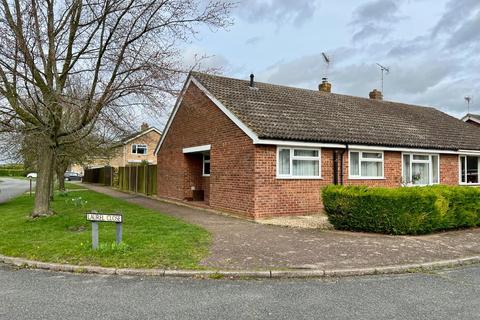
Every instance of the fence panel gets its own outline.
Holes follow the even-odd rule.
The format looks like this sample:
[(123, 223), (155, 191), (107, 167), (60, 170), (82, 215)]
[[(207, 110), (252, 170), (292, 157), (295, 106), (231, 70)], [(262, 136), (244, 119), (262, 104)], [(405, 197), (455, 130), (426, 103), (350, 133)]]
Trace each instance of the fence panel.
[(107, 186), (111, 186), (113, 181), (113, 168), (111, 167), (104, 167), (100, 168), (86, 169), (84, 173), (83, 182), (93, 183), (97, 183), (102, 184)]
[(134, 166), (120, 167), (118, 170), (118, 188), (121, 190), (149, 195), (156, 194), (156, 181), (157, 165), (142, 165), (140, 166)]
[(149, 195), (155, 195), (157, 191), (157, 165), (142, 165), (140, 166), (135, 166), (119, 167), (118, 170), (111, 167), (107, 167), (91, 169), (86, 169), (84, 175), (83, 182), (96, 183), (103, 184), (107, 186), (114, 186), (121, 190)]

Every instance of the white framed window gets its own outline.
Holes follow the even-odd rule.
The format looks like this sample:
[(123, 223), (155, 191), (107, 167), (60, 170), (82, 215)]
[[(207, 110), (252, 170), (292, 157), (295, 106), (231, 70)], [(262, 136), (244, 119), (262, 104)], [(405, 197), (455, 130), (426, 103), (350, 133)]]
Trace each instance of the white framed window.
[(460, 184), (465, 185), (480, 185), (480, 156), (474, 156), (460, 155), (459, 158), (460, 163), (459, 166)]
[(321, 149), (303, 148), (297, 148), (277, 147), (277, 178), (294, 179), (321, 179)]
[(132, 154), (145, 155), (147, 154), (147, 145), (145, 144), (132, 144)]
[(384, 155), (383, 151), (369, 151), (349, 150), (349, 179), (384, 179)]
[(439, 160), (439, 154), (428, 154), (406, 153), (402, 153), (402, 183), (409, 186), (416, 185), (421, 186), (439, 184), (440, 175)]
[(202, 176), (206, 177), (210, 176), (210, 155), (208, 154), (203, 154), (202, 169)]

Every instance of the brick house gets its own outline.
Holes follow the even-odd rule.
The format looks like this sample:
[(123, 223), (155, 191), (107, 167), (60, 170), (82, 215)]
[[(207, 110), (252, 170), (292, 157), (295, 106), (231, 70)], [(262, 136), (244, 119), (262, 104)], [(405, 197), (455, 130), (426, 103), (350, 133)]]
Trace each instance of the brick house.
[[(148, 123), (143, 123), (139, 131), (122, 138), (114, 147), (111, 158), (95, 158), (85, 165), (90, 168), (94, 168), (107, 166), (116, 167), (123, 167), (129, 165), (139, 164), (142, 162), (147, 162), (150, 164), (157, 164), (157, 157), (155, 156), (153, 151), (159, 142), (160, 141), (161, 133), (156, 127), (149, 127)], [(70, 167), (68, 171), (76, 172), (83, 175), (84, 171), (84, 165), (75, 164)]]
[(254, 82), (234, 79), (192, 72), (186, 82), (155, 152), (158, 157), (158, 197), (182, 200), (201, 200), (210, 207), (252, 218), (286, 215), (300, 215), (320, 212), (322, 206), (320, 192), (321, 187), (330, 184), (361, 185), (392, 187), (438, 184), (456, 185), (460, 184), (479, 185), (480, 141), (480, 130), (433, 108), (383, 101), (381, 92), (375, 90), (370, 93), (370, 99), (330, 93), (331, 84), (324, 80), (317, 91)]
[(463, 117), (462, 120), (462, 121), (478, 126), (480, 126), (480, 115), (468, 113), (468, 114)]

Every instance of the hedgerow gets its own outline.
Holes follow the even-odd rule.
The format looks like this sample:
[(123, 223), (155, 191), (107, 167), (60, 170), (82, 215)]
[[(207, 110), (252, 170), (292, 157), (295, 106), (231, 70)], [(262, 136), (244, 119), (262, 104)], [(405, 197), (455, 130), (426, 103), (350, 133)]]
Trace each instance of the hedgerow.
[(338, 229), (343, 230), (371, 232), (400, 235), (405, 234), (424, 234), (436, 231), (480, 226), (480, 188), (459, 186), (440, 186), (418, 187), (388, 188), (375, 188), (352, 186), (329, 186), (322, 189), (323, 203), (330, 222)]

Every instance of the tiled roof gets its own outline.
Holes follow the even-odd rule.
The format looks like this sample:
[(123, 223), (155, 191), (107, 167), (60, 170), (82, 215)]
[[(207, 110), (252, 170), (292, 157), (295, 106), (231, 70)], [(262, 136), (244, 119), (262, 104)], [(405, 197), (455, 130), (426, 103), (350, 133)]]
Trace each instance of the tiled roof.
[(461, 149), (480, 150), (480, 130), (462, 121), (434, 108), (417, 106), (394, 102), (302, 89), (256, 82), (255, 89), (249, 88), (249, 81), (192, 72), (191, 75), (197, 80), (229, 110), (262, 139), (273, 139), (308, 142), (339, 143), (434, 149), (456, 150)]
[(462, 118), (462, 120), (466, 121), (468, 119), (475, 121), (480, 123), (480, 115), (476, 114), (468, 113), (467, 115)]

